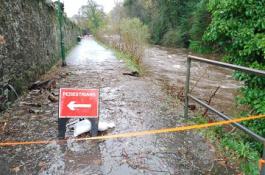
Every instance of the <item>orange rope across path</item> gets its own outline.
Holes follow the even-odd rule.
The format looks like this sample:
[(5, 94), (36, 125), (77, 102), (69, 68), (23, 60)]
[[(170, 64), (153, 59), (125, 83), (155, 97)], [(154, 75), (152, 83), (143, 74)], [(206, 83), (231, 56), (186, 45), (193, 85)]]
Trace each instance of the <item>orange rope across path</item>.
[[(85, 138), (78, 138), (72, 140), (76, 141), (99, 140), (115, 139), (122, 138), (141, 137), (141, 136), (158, 134), (167, 133), (177, 132), (186, 131), (190, 130), (207, 128), (217, 126), (226, 125), (240, 122), (252, 120), (265, 118), (265, 113), (264, 115), (252, 116), (241, 118), (232, 119), (232, 120), (213, 122), (214, 123), (201, 124), (197, 125), (183, 126), (172, 128), (165, 128), (154, 130), (149, 130), (132, 132), (117, 134), (102, 136), (93, 137)], [(4, 142), (0, 143), (0, 147), (8, 146), (25, 145), (44, 144), (48, 144), (56, 142), (59, 143), (63, 143), (67, 142), (66, 138), (65, 140), (49, 140), (29, 141), (16, 141)]]

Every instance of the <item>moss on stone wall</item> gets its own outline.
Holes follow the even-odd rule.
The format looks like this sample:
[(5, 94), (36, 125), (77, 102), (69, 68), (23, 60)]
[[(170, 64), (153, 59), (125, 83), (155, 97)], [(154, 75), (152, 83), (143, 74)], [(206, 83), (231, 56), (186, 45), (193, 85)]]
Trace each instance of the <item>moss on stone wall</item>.
[[(6, 42), (0, 45), (0, 82), (9, 83), (14, 86), (18, 93), (22, 93), (28, 86), (30, 82), (35, 81), (41, 75), (48, 71), (54, 64), (60, 60), (60, 37), (57, 13), (53, 5), (51, 4), (46, 4), (46, 0), (11, 0), (13, 1), (0, 0), (0, 35), (4, 38)], [(69, 50), (73, 46), (76, 44), (76, 38), (80, 33), (80, 29), (68, 19), (64, 16), (64, 26), (65, 48)]]

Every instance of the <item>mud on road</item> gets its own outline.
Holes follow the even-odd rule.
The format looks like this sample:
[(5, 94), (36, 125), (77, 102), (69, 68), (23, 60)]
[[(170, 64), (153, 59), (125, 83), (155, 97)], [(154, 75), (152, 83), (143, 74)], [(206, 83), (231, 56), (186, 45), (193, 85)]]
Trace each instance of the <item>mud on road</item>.
[[(162, 175), (172, 174), (177, 175), (222, 174), (234, 174), (234, 170), (225, 167), (218, 163), (215, 148), (203, 138), (199, 132), (193, 131), (148, 136), (136, 138), (128, 138), (100, 141), (75, 142), (71, 138), (72, 132), (67, 131), (68, 139), (67, 144), (59, 144), (55, 142), (47, 145), (36, 145), (5, 147), (0, 147), (0, 174), (43, 174), (120, 175), (128, 174), (133, 175), (143, 174)], [(185, 125), (183, 115), (183, 106), (178, 100), (169, 96), (161, 79), (172, 74), (164, 75), (169, 63), (161, 58), (167, 51), (157, 48), (153, 48), (148, 52), (153, 56), (144, 60), (148, 73), (142, 77), (136, 77), (123, 75), (124, 72), (129, 72), (124, 63), (116, 59), (112, 51), (102, 47), (91, 38), (82, 41), (67, 57), (67, 67), (57, 69), (45, 78), (55, 78), (58, 86), (50, 91), (57, 97), (59, 89), (67, 87), (76, 88), (100, 88), (100, 120), (114, 121), (117, 127), (106, 134), (111, 134), (142, 130), (157, 129)], [(16, 140), (20, 141), (43, 140), (56, 140), (57, 134), (58, 102), (53, 103), (47, 98), (50, 94), (46, 91), (33, 90), (18, 100), (0, 119), (8, 123), (0, 137), (1, 141)], [(172, 69), (178, 67), (183, 70), (185, 66), (185, 57), (181, 56), (176, 61), (182, 60), (179, 65), (171, 64)], [(177, 74), (171, 79), (178, 78), (183, 79), (184, 74)], [(156, 56), (154, 49), (159, 51), (160, 55)]]

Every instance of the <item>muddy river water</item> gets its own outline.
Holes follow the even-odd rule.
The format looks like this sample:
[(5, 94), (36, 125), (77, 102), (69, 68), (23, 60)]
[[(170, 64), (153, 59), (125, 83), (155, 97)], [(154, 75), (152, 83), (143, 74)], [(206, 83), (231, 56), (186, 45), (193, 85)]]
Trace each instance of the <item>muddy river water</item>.
[[(51, 174), (92, 175), (137, 175), (141, 174), (162, 175), (172, 175), (227, 174), (236, 174), (234, 169), (219, 163), (216, 150), (198, 131), (193, 131), (155, 135), (133, 138), (79, 142), (72, 140), (72, 131), (67, 131), (68, 140), (66, 144), (60, 144), (56, 141), (47, 145), (34, 145), (6, 147), (0, 147), (0, 174)], [(56, 96), (60, 87), (83, 88), (100, 88), (100, 120), (115, 122), (116, 127), (105, 134), (123, 133), (133, 131), (156, 129), (186, 125), (183, 115), (183, 105), (179, 103), (166, 92), (164, 83), (177, 89), (183, 87), (185, 78), (186, 64), (186, 52), (178, 49), (168, 49), (157, 47), (148, 48), (142, 65), (146, 68), (146, 74), (141, 77), (126, 76), (122, 74), (129, 71), (123, 62), (116, 59), (112, 51), (101, 46), (92, 38), (84, 39), (83, 41), (70, 52), (67, 58), (67, 67), (58, 69), (47, 77), (56, 79), (57, 87), (50, 92)], [(5, 130), (1, 133), (0, 138), (2, 142), (12, 140), (24, 141), (39, 140), (56, 140), (57, 132), (58, 103), (53, 103), (48, 100), (46, 91), (30, 91), (16, 102), (1, 118), (7, 122)], [(213, 105), (228, 113), (233, 113), (233, 98), (240, 84), (232, 79), (231, 72), (203, 64), (193, 63), (191, 84), (196, 82), (197, 78), (204, 74), (205, 76), (194, 89), (194, 93), (202, 98), (208, 98), (210, 93), (218, 86), (222, 86), (213, 101)], [(37, 103), (41, 105), (28, 105)]]
[[(228, 69), (222, 68), (215, 66), (197, 62), (192, 62), (191, 70), (191, 74), (190, 89), (192, 90), (192, 94), (199, 98), (204, 100), (208, 100), (217, 88), (220, 87), (216, 94), (212, 100), (211, 105), (217, 109), (229, 115), (234, 116), (238, 114), (238, 110), (235, 104), (235, 98), (238, 94), (238, 90), (243, 84), (234, 80), (232, 76), (234, 71)], [(167, 82), (169, 86), (178, 87), (175, 89), (179, 91), (184, 88), (185, 84), (187, 68), (186, 67), (187, 55), (190, 54), (187, 50), (181, 49), (165, 48), (163, 47), (155, 46), (147, 49), (145, 56), (144, 63), (149, 74), (154, 76), (162, 81)]]

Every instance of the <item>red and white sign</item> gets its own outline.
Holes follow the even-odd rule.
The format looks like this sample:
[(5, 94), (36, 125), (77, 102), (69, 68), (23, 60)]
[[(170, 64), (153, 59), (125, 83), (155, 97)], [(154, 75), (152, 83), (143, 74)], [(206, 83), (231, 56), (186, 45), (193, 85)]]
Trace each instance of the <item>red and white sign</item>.
[(77, 89), (61, 88), (60, 91), (59, 115), (59, 118), (98, 118), (99, 93), (99, 89)]

